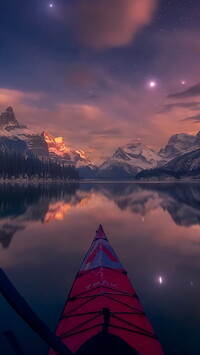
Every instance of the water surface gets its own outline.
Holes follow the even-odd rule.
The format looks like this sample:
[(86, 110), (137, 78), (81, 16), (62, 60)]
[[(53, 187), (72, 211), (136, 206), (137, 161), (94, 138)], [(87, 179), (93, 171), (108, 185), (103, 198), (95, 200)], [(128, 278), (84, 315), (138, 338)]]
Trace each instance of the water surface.
[[(40, 317), (54, 330), (76, 273), (100, 223), (102, 224), (112, 245), (123, 264), (146, 312), (162, 344), (166, 354), (196, 355), (200, 353), (200, 184), (142, 184), (120, 183), (83, 183), (64, 185), (54, 184), (10, 185), (0, 185), (0, 265)], [(14, 354), (3, 332), (9, 329), (13, 331), (25, 354), (46, 354), (47, 347), (18, 317), (0, 296), (0, 334), (1, 354)]]

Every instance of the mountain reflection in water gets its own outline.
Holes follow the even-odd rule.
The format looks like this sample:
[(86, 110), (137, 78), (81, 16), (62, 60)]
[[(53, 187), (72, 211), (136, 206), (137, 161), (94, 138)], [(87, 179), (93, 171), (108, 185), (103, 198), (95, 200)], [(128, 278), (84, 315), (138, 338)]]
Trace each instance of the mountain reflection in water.
[[(57, 323), (73, 281), (83, 258), (94, 236), (96, 229), (101, 222), (112, 245), (124, 266), (146, 312), (164, 348), (165, 355), (200, 355), (200, 305), (200, 184), (177, 184), (89, 183), (85, 182), (78, 184), (28, 184), (24, 185), (0, 184), (0, 265), (41, 318), (54, 330)], [(42, 355), (47, 353), (47, 347), (19, 318), (0, 296), (0, 355), (13, 355), (3, 332), (10, 329), (14, 332), (25, 353), (31, 355)]]
[(8, 248), (13, 236), (18, 232), (26, 228), (27, 224), (31, 221), (45, 223), (49, 223), (55, 220), (63, 220), (66, 214), (73, 208), (84, 208), (90, 200), (96, 194), (100, 194), (115, 203), (120, 210), (128, 210), (135, 214), (140, 214), (143, 218), (148, 215), (151, 211), (161, 208), (169, 213), (176, 225), (185, 226), (200, 225), (200, 185), (172, 184), (106, 184), (71, 184), (67, 185), (51, 184), (20, 185), (14, 184), (0, 184), (0, 242), (4, 248)]

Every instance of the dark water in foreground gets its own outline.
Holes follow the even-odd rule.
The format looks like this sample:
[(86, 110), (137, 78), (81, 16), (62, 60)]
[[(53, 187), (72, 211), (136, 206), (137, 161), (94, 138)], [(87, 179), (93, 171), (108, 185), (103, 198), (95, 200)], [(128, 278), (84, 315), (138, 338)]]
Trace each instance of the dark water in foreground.
[[(200, 185), (196, 184), (121, 184), (116, 183), (92, 184), (69, 185), (64, 187), (57, 185), (32, 185), (22, 186), (0, 185), (0, 265), (5, 271), (39, 316), (54, 330), (76, 273), (100, 223), (102, 223), (109, 240), (128, 272), (129, 277), (162, 344), (166, 354), (196, 355), (200, 353)], [(47, 354), (47, 347), (18, 317), (0, 295), (0, 355), (14, 354), (3, 332), (9, 329), (13, 331), (26, 355)]]

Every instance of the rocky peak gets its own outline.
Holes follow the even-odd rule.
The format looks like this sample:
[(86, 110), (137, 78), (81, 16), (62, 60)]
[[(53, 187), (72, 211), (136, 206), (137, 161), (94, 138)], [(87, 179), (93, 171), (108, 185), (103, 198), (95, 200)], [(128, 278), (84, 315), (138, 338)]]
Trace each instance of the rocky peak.
[(7, 108), (6, 111), (6, 112), (10, 112), (14, 113), (13, 108), (11, 106)]
[(172, 159), (184, 153), (191, 148), (194, 143), (195, 139), (195, 136), (187, 133), (182, 133), (171, 136), (166, 146), (160, 150), (159, 154), (165, 159)]
[(47, 144), (53, 142), (54, 144), (55, 140), (54, 137), (47, 132), (45, 131), (43, 131), (41, 135), (44, 140), (45, 140)]
[(173, 144), (179, 142), (179, 143), (182, 142), (185, 144), (187, 142), (191, 144), (194, 140), (194, 136), (190, 134), (186, 133), (179, 133), (181, 134), (176, 134), (171, 136), (168, 142), (168, 144)]
[(15, 114), (12, 107), (8, 107), (5, 112), (0, 115), (0, 150), (5, 149), (9, 152), (18, 152), (24, 155), (32, 155), (37, 156), (43, 158), (48, 158), (49, 155), (46, 143), (42, 137), (36, 133), (31, 131), (25, 126), (20, 124), (16, 119)]
[(52, 135), (45, 131), (42, 134), (42, 136), (46, 142), (48, 146), (50, 153), (51, 151), (58, 154), (59, 155), (64, 155), (69, 153), (70, 151), (70, 149), (66, 146), (63, 138), (61, 137), (54, 138)]
[(113, 157), (114, 158), (126, 160), (130, 160), (130, 159), (126, 153), (125, 152), (123, 148), (121, 147), (120, 146), (114, 154)]
[(153, 164), (157, 164), (157, 162), (161, 159), (157, 152), (150, 147), (143, 144), (143, 143), (140, 142), (138, 143), (139, 142), (135, 143), (129, 144), (125, 146), (124, 151), (131, 159), (139, 159), (144, 162), (145, 161), (148, 165), (149, 163)]
[(93, 164), (93, 163), (89, 158), (84, 151), (79, 149), (80, 150), (75, 150), (77, 151), (73, 152), (75, 162), (77, 163), (78, 162), (86, 162), (88, 164)]
[(130, 143), (125, 146), (130, 149), (141, 148), (145, 145), (142, 144), (144, 143), (138, 142), (134, 143)]
[(63, 137), (59, 136), (60, 137), (54, 137), (50, 134), (48, 132), (44, 131), (42, 134), (42, 136), (47, 144), (48, 146), (48, 150), (50, 154), (50, 157), (54, 160), (59, 160), (67, 164), (75, 164), (77, 168), (78, 167), (93, 165), (92, 161), (88, 157), (83, 150), (76, 150), (74, 151), (67, 147), (64, 141)]
[(0, 126), (19, 125), (18, 121), (16, 119), (15, 114), (12, 107), (8, 107), (5, 112), (3, 112), (0, 116)]
[(143, 149), (147, 148), (148, 149), (150, 148), (146, 147), (141, 143), (129, 143), (131, 144), (127, 144), (124, 149), (124, 151), (129, 153), (130, 154), (131, 152), (136, 155), (138, 155), (142, 154)]
[(200, 131), (199, 131), (196, 136), (195, 138), (194, 145), (199, 147), (200, 145)]

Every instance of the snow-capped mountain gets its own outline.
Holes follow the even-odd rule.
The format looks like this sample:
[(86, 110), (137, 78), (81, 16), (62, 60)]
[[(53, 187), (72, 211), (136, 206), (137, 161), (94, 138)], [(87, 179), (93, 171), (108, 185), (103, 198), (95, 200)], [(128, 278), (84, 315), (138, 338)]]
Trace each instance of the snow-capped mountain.
[(170, 138), (167, 144), (164, 148), (159, 151), (159, 154), (162, 158), (158, 163), (156, 168), (149, 170), (141, 172), (136, 176), (137, 179), (154, 180), (166, 180), (186, 178), (200, 178), (200, 132), (196, 135), (192, 135), (185, 133), (174, 135)]
[(157, 164), (162, 158), (158, 153), (151, 148), (146, 146), (141, 143), (136, 143), (132, 144), (129, 144), (124, 147), (119, 147), (112, 157), (101, 165), (97, 174), (97, 177), (111, 179), (109, 178), (116, 179), (133, 178), (136, 174), (143, 170), (151, 169), (157, 166)]
[(197, 136), (185, 133), (181, 133), (179, 134), (173, 135), (169, 140), (166, 146), (159, 151), (159, 155), (163, 158), (162, 159), (158, 164), (158, 167), (164, 165), (168, 162), (175, 158), (193, 150), (199, 149), (197, 148), (200, 147), (200, 134), (197, 134)]
[(200, 179), (200, 148), (186, 153), (179, 156), (162, 166), (157, 168), (140, 172), (136, 177), (136, 179), (149, 180), (171, 180), (172, 178), (179, 179), (184, 178), (189, 178)]
[(49, 152), (50, 158), (55, 161), (60, 161), (65, 164), (68, 165), (75, 165), (75, 166), (79, 171), (79, 175), (82, 177), (90, 177), (97, 168), (95, 165), (89, 158), (83, 150), (72, 150), (66, 146), (63, 138), (61, 137), (54, 138), (52, 135), (47, 132), (42, 132), (42, 136), (47, 144)]
[(15, 115), (13, 111), (12, 107), (8, 107), (5, 112), (3, 112), (0, 116), (0, 126), (3, 130), (4, 129), (8, 128), (9, 131), (9, 126), (12, 127), (16, 126), (18, 127), (20, 125), (16, 119)]
[[(155, 172), (158, 176), (162, 175), (166, 172), (169, 178), (169, 169), (174, 173), (185, 170), (185, 173), (188, 167), (188, 172), (198, 168), (199, 164), (198, 152), (191, 154), (200, 148), (200, 131), (196, 136), (191, 134), (183, 133), (177, 134), (172, 136), (165, 147), (158, 152), (155, 151), (151, 148), (141, 143), (130, 144), (123, 147), (118, 148), (112, 157), (103, 163), (96, 174), (96, 177), (107, 179), (124, 179), (135, 178), (138, 173), (140, 178), (140, 171), (142, 177), (148, 176), (150, 177)], [(176, 178), (177, 174), (172, 175)], [(144, 174), (141, 172), (144, 171)]]
[(195, 137), (194, 143), (194, 147), (200, 147), (200, 130)]
[(16, 118), (12, 107), (8, 107), (4, 113), (0, 114), (0, 150), (11, 152), (19, 152), (24, 155), (32, 155), (61, 162), (66, 165), (74, 165), (78, 170), (81, 178), (118, 179), (132, 179), (139, 176), (139, 178), (158, 179), (176, 177), (188, 174), (192, 177), (193, 171), (195, 177), (199, 174), (198, 170), (200, 167), (200, 132), (196, 135), (185, 133), (176, 134), (171, 137), (165, 147), (158, 152), (147, 146), (141, 143), (134, 143), (118, 148), (111, 158), (102, 163), (101, 167), (97, 167), (90, 159), (84, 151), (79, 149), (75, 150), (70, 149), (65, 143), (62, 137), (54, 137), (45, 130), (41, 135), (31, 131), (24, 125), (20, 124)]
[(181, 172), (186, 173), (194, 171), (199, 169), (199, 173), (200, 171), (200, 146), (199, 149), (197, 149), (182, 155), (172, 160), (164, 166), (166, 168), (173, 171), (177, 172)]
[(16, 118), (12, 107), (8, 107), (5, 112), (0, 115), (0, 150), (11, 152), (19, 152), (23, 154), (31, 154), (35, 156), (47, 158), (49, 156), (47, 144), (41, 136), (29, 130), (26, 126), (19, 123)]
[(12, 107), (8, 107), (5, 112), (0, 115), (0, 150), (11, 152), (18, 152), (24, 155), (32, 155), (47, 159), (49, 158), (54, 161), (58, 161), (63, 163), (66, 165), (74, 165), (79, 171), (80, 177), (90, 176), (94, 170), (98, 169), (93, 162), (88, 157), (83, 150), (72, 150), (67, 147), (62, 137), (55, 138), (51, 135), (45, 131), (41, 135), (31, 131), (24, 125), (20, 124), (17, 120), (14, 112)]
[(50, 158), (53, 160), (59, 160), (67, 164), (73, 164), (73, 162), (70, 155), (70, 149), (67, 148), (62, 137), (55, 138), (47, 132), (45, 130), (42, 134), (42, 138), (44, 139), (47, 144)]

